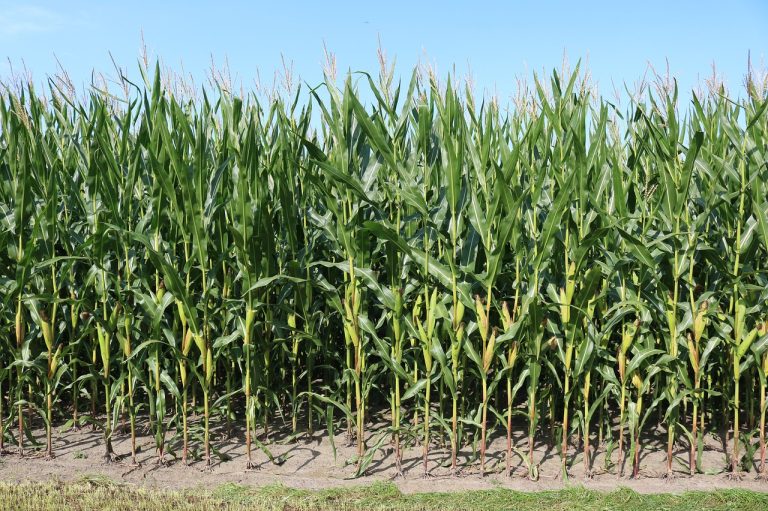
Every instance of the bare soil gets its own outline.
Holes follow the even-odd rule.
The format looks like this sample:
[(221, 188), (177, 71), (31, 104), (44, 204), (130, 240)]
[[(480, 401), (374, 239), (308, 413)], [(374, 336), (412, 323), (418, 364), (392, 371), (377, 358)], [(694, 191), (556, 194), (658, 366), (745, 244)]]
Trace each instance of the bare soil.
[[(392, 447), (388, 439), (377, 453), (364, 477), (355, 478), (355, 465), (348, 462), (355, 457), (356, 447), (349, 444), (343, 432), (335, 436), (336, 457), (326, 432), (317, 432), (311, 438), (304, 434), (294, 437), (278, 434), (266, 443), (273, 456), (285, 459), (281, 464), (273, 463), (254, 445), (253, 458), (259, 465), (257, 469), (246, 470), (245, 444), (242, 432), (227, 437), (218, 429), (212, 439), (215, 447), (229, 459), (222, 461), (215, 457), (213, 466), (208, 470), (199, 456), (199, 441), (192, 440), (198, 457), (185, 466), (181, 461), (180, 445), (173, 443), (165, 465), (156, 464), (154, 440), (144, 424), (137, 442), (139, 467), (130, 464), (130, 436), (119, 429), (113, 436), (113, 445), (118, 461), (105, 463), (103, 433), (86, 426), (78, 430), (55, 431), (54, 443), (55, 459), (45, 459), (42, 447), (35, 451), (28, 447), (23, 457), (19, 456), (14, 446), (8, 446), (0, 459), (0, 480), (17, 482), (58, 480), (71, 481), (87, 477), (104, 477), (129, 484), (172, 489), (196, 488), (211, 489), (226, 483), (257, 486), (276, 484), (305, 489), (321, 489), (373, 483), (377, 481), (393, 481), (404, 493), (490, 489), (500, 487), (523, 491), (553, 490), (575, 485), (606, 491), (625, 486), (641, 493), (662, 493), (729, 488), (768, 491), (768, 482), (758, 479), (755, 468), (738, 481), (727, 477), (722, 440), (708, 436), (703, 456), (703, 467), (707, 473), (690, 477), (687, 466), (688, 446), (681, 443), (677, 446), (674, 478), (663, 477), (666, 469), (665, 446), (660, 442), (667, 437), (662, 431), (654, 433), (642, 452), (639, 479), (631, 479), (631, 462), (626, 460), (623, 478), (616, 475), (617, 450), (612, 451), (611, 462), (606, 469), (605, 446), (600, 446), (593, 462), (594, 477), (585, 479), (581, 445), (576, 445), (576, 437), (570, 446), (571, 477), (565, 482), (560, 476), (560, 457), (555, 449), (542, 443), (536, 449), (540, 478), (536, 483), (527, 479), (527, 469), (521, 458), (514, 456), (512, 477), (505, 476), (505, 433), (498, 430), (489, 443), (486, 475), (481, 477), (476, 453), (468, 446), (463, 449), (459, 457), (460, 474), (451, 477), (449, 441), (437, 434), (429, 457), (430, 477), (423, 478), (421, 446), (409, 446), (404, 452), (403, 466), (404, 478), (397, 475)], [(517, 431), (513, 440), (515, 446), (527, 452), (527, 441), (522, 431)], [(372, 427), (368, 445), (372, 445), (377, 434)], [(44, 443), (44, 431), (36, 430), (36, 438)]]

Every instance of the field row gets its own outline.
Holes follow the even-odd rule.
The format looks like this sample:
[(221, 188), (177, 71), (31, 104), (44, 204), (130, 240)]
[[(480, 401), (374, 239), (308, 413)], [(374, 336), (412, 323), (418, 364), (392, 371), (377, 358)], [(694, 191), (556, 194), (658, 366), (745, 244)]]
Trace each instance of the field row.
[[(754, 466), (765, 477), (766, 376), (768, 372), (768, 118), (766, 97), (749, 85), (744, 99), (730, 98), (723, 88), (679, 106), (676, 87), (663, 83), (626, 98), (623, 109), (597, 96), (579, 73), (538, 80), (508, 108), (417, 71), (403, 83), (384, 70), (378, 78), (359, 73), (284, 97), (235, 96), (223, 86), (185, 97), (156, 70), (141, 69), (144, 83), (123, 82), (116, 93), (93, 88), (82, 99), (59, 77), (42, 93), (29, 84), (3, 90), (0, 105), (0, 438), (23, 452), (32, 436), (29, 411), (46, 425), (47, 455), (53, 457), (52, 427), (64, 420), (79, 425), (99, 419), (105, 459), (114, 459), (113, 435), (125, 413), (136, 459), (136, 416), (148, 417), (158, 462), (164, 462), (170, 439), (179, 440), (184, 463), (198, 446), (207, 465), (221, 452), (211, 437), (212, 424), (245, 423), (244, 464), (248, 469), (273, 456), (261, 436), (286, 419), (293, 434), (325, 429), (331, 437), (343, 430), (356, 445), (356, 474), (363, 475), (385, 444), (399, 473), (405, 446), (420, 445), (423, 474), (431, 472), (430, 449), (436, 436), (448, 439), (453, 473), (461, 469), (457, 453), (471, 447), (482, 475), (490, 457), (501, 456), (508, 470), (521, 459), (531, 480), (539, 477), (538, 441), (558, 453), (565, 479), (578, 448), (585, 475), (593, 475), (598, 447), (609, 444), (637, 477), (644, 445), (663, 444), (666, 474), (672, 476), (675, 445), (685, 445), (687, 470), (701, 473), (707, 435), (725, 433), (728, 449), (722, 461), (736, 478)], [(386, 409), (384, 430), (367, 431), (370, 413)], [(489, 434), (504, 430), (506, 444), (488, 452)], [(525, 425), (526, 439), (513, 441), (513, 422)], [(201, 410), (201, 425), (190, 425), (190, 415)]]

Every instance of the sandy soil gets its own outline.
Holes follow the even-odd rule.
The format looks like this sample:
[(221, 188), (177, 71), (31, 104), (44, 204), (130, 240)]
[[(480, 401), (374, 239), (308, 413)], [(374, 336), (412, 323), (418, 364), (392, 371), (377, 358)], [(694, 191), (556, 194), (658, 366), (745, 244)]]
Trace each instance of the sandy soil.
[[(745, 474), (741, 481), (731, 481), (724, 473), (725, 459), (722, 442), (709, 437), (703, 460), (707, 474), (688, 476), (686, 445), (679, 445), (676, 454), (680, 461), (674, 465), (675, 477), (671, 480), (661, 477), (665, 469), (665, 452), (658, 440), (667, 437), (662, 433), (654, 436), (655, 440), (644, 448), (641, 460), (641, 478), (630, 479), (631, 467), (627, 461), (624, 477), (618, 478), (613, 467), (606, 471), (604, 449), (599, 449), (593, 464), (595, 476), (585, 480), (580, 446), (570, 445), (572, 476), (566, 483), (560, 479), (560, 459), (556, 450), (540, 445), (535, 458), (540, 461), (540, 481), (528, 481), (526, 468), (519, 457), (513, 457), (514, 472), (510, 478), (504, 475), (505, 436), (495, 436), (489, 446), (487, 463), (490, 474), (480, 478), (478, 463), (468, 448), (461, 452), (460, 464), (463, 468), (458, 476), (451, 477), (448, 437), (443, 447), (438, 436), (431, 450), (430, 461), (431, 478), (423, 478), (420, 446), (411, 446), (404, 453), (403, 469), (405, 477), (398, 477), (389, 441), (377, 452), (365, 477), (355, 478), (355, 466), (347, 463), (355, 456), (355, 446), (347, 446), (344, 433), (335, 436), (336, 457), (325, 432), (318, 432), (312, 438), (302, 435), (297, 438), (271, 439), (268, 446), (273, 455), (285, 458), (281, 465), (272, 464), (262, 452), (254, 447), (253, 458), (260, 464), (257, 470), (245, 470), (245, 444), (241, 434), (226, 439), (219, 431), (213, 438), (216, 447), (230, 459), (223, 461), (216, 460), (210, 471), (205, 469), (204, 462), (198, 459), (185, 466), (171, 455), (166, 466), (157, 465), (153, 438), (144, 432), (138, 439), (140, 467), (130, 465), (130, 437), (119, 431), (113, 436), (113, 447), (120, 461), (104, 463), (104, 444), (102, 434), (88, 426), (76, 431), (55, 431), (55, 459), (45, 459), (40, 451), (27, 450), (24, 457), (19, 457), (13, 446), (6, 446), (7, 451), (0, 459), (0, 481), (42, 481), (54, 479), (64, 481), (94, 476), (105, 477), (125, 483), (160, 488), (214, 488), (227, 482), (255, 486), (277, 483), (296, 488), (317, 489), (365, 484), (377, 481), (393, 481), (404, 493), (434, 491), (458, 491), (501, 487), (525, 491), (557, 489), (572, 485), (607, 491), (623, 486), (644, 493), (735, 488), (768, 491), (768, 482), (756, 479), (755, 471)], [(526, 441), (521, 430), (516, 432), (513, 442), (523, 450)], [(37, 439), (44, 442), (44, 431), (36, 431)], [(180, 446), (173, 444), (174, 452), (180, 459)], [(615, 462), (618, 453), (614, 450), (612, 457)], [(375, 431), (368, 444), (374, 443)]]

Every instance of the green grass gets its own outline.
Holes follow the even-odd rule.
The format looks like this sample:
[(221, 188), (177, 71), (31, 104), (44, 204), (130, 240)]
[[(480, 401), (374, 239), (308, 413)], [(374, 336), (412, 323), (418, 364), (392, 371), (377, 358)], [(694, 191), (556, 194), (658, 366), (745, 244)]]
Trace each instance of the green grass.
[(688, 492), (677, 494), (663, 494), (643, 495), (626, 488), (607, 493), (576, 487), (564, 490), (529, 493), (502, 489), (456, 493), (428, 493), (404, 495), (392, 483), (380, 483), (352, 488), (315, 491), (297, 490), (278, 485), (253, 488), (228, 483), (214, 490), (168, 491), (135, 487), (96, 478), (72, 483), (28, 483), (18, 484), (0, 483), (0, 509), (20, 511), (121, 510), (125, 509), (153, 511), (202, 510), (435, 510), (444, 511), (454, 509), (487, 511), (501, 509), (528, 510), (602, 510), (606, 509), (647, 510), (763, 510), (768, 508), (768, 495), (744, 490), (723, 490), (712, 492)]

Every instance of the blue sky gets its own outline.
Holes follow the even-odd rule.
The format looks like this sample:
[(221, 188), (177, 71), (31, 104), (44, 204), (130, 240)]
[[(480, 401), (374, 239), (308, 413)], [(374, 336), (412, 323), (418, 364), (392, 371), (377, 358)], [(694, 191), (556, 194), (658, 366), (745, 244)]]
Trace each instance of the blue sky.
[(768, 58), (768, 2), (755, 0), (701, 1), (652, 0), (627, 2), (611, 1), (576, 2), (556, 1), (524, 2), (520, 1), (432, 2), (427, 1), (345, 2), (187, 2), (165, 1), (99, 2), (86, 0), (17, 2), (0, 1), (0, 54), (6, 58), (0, 64), (0, 75), (8, 77), (10, 61), (18, 71), (23, 61), (37, 82), (57, 69), (57, 57), (78, 86), (88, 84), (93, 69), (109, 73), (113, 70), (109, 54), (136, 77), (142, 30), (148, 50), (177, 71), (182, 67), (199, 81), (205, 76), (212, 58), (221, 64), (227, 58), (231, 72), (249, 88), (258, 72), (264, 85), (272, 82), (275, 71), (283, 68), (282, 59), (292, 64), (294, 75), (315, 86), (322, 79), (323, 45), (336, 54), (339, 71), (355, 70), (379, 71), (376, 50), (380, 41), (389, 58), (397, 57), (398, 72), (407, 75), (418, 61), (434, 64), (442, 76), (454, 66), (461, 75), (470, 69), (477, 90), (496, 91), (502, 99), (515, 92), (515, 77), (546, 69), (559, 68), (565, 51), (570, 61), (588, 60), (592, 76), (605, 96), (613, 96), (614, 85), (637, 82), (650, 63), (659, 71), (666, 69), (666, 58), (682, 89), (689, 90), (711, 73), (713, 61), (733, 92), (740, 92), (749, 50), (756, 66)]

